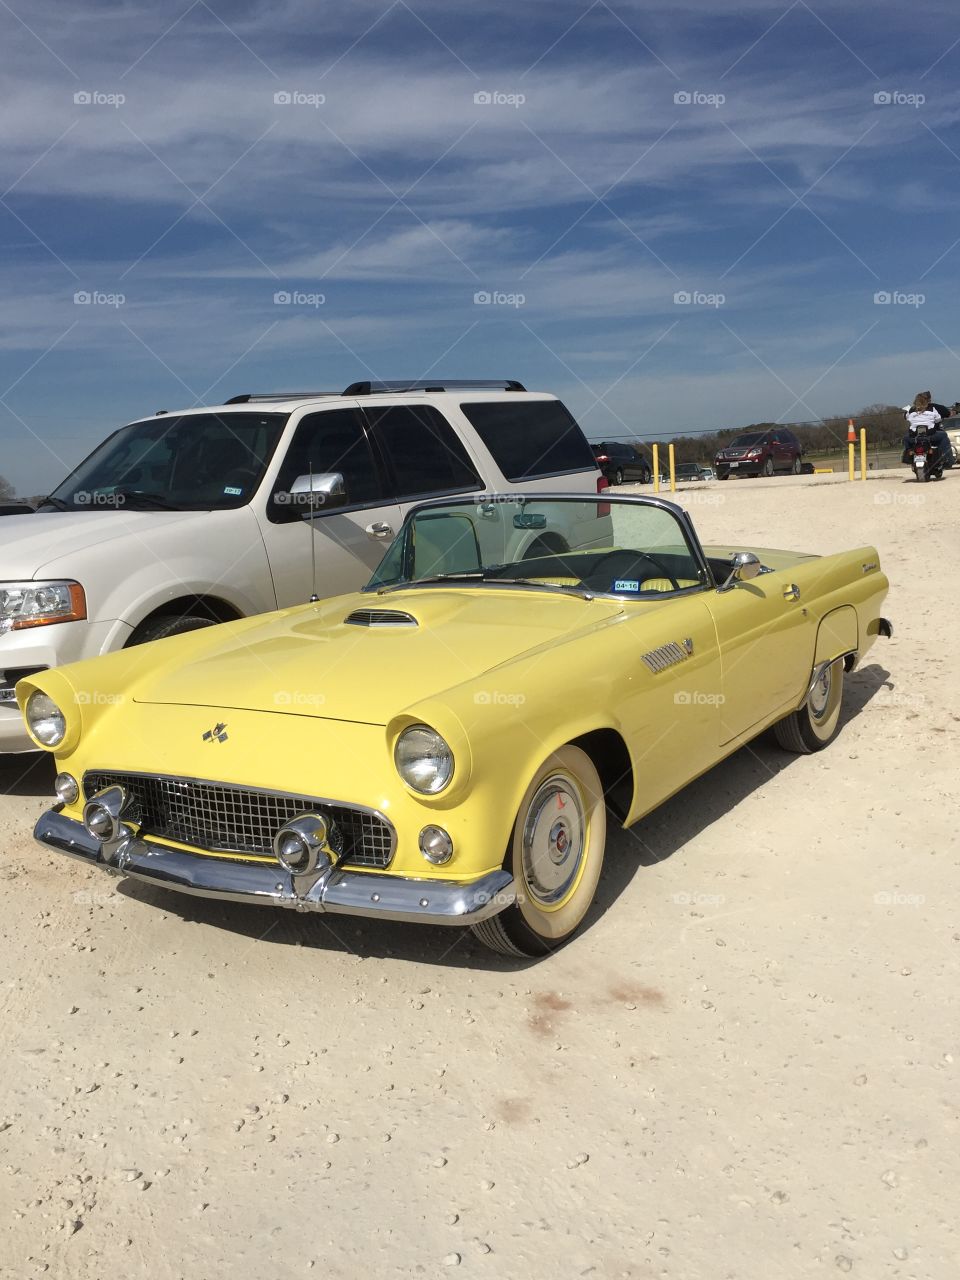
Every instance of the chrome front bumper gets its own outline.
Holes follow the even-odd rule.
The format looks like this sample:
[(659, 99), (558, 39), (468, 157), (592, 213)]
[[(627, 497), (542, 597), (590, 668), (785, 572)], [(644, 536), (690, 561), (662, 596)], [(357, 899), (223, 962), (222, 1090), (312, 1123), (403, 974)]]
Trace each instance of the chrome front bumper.
[(54, 808), (42, 814), (34, 830), (34, 838), (45, 846), (120, 876), (129, 876), (159, 887), (227, 901), (439, 925), (471, 925), (491, 917), (515, 901), (514, 878), (501, 869), (470, 883), (421, 880), (329, 868), (308, 877), (291, 875), (276, 864), (251, 863), (201, 855), (142, 840), (132, 834), (111, 848), (92, 838), (83, 825)]

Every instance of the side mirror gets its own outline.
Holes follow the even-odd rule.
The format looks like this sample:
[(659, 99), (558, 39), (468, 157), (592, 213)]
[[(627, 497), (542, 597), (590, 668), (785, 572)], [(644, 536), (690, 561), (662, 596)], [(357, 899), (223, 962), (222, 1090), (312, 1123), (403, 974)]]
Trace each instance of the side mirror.
[(343, 475), (337, 472), (300, 475), (292, 484), (288, 495), (290, 503), (308, 517), (323, 509), (327, 510), (344, 505), (348, 501)]
[(762, 566), (757, 556), (753, 552), (745, 551), (736, 553), (731, 558), (731, 567), (727, 578), (718, 588), (720, 592), (729, 590), (739, 583), (751, 580), (759, 574)]

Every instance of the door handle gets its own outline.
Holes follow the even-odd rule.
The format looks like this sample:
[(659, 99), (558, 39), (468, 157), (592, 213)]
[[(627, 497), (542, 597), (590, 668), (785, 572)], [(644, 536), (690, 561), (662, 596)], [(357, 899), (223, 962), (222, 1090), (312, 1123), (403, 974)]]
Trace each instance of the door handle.
[(783, 592), (783, 596), (784, 600), (790, 600), (795, 601), (800, 599), (800, 589), (798, 585), (794, 583), (784, 587)]
[(371, 537), (381, 538), (392, 537), (394, 533), (392, 526), (385, 522), (381, 521), (376, 521), (366, 526), (365, 531)]

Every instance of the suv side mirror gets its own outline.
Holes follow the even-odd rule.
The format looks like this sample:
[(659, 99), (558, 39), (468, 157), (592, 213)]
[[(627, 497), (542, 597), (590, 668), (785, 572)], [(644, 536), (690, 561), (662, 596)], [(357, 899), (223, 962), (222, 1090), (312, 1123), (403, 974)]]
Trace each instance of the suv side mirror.
[(347, 493), (342, 473), (332, 472), (301, 475), (295, 479), (288, 494), (291, 505), (303, 509), (301, 513), (308, 518), (322, 508), (327, 510), (344, 505), (347, 501)]
[(718, 588), (720, 592), (729, 590), (739, 583), (751, 580), (759, 574), (762, 566), (756, 555), (748, 551), (735, 553), (731, 558), (731, 568), (728, 576)]

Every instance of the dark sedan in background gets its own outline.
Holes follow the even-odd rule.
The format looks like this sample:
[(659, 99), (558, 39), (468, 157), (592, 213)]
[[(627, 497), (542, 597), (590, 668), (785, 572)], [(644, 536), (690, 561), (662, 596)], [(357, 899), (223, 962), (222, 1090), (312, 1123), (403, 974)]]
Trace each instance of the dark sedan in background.
[(591, 445), (598, 467), (611, 484), (619, 485), (628, 482), (646, 483), (650, 481), (652, 472), (650, 464), (644, 456), (631, 445), (622, 442), (602, 441)]

